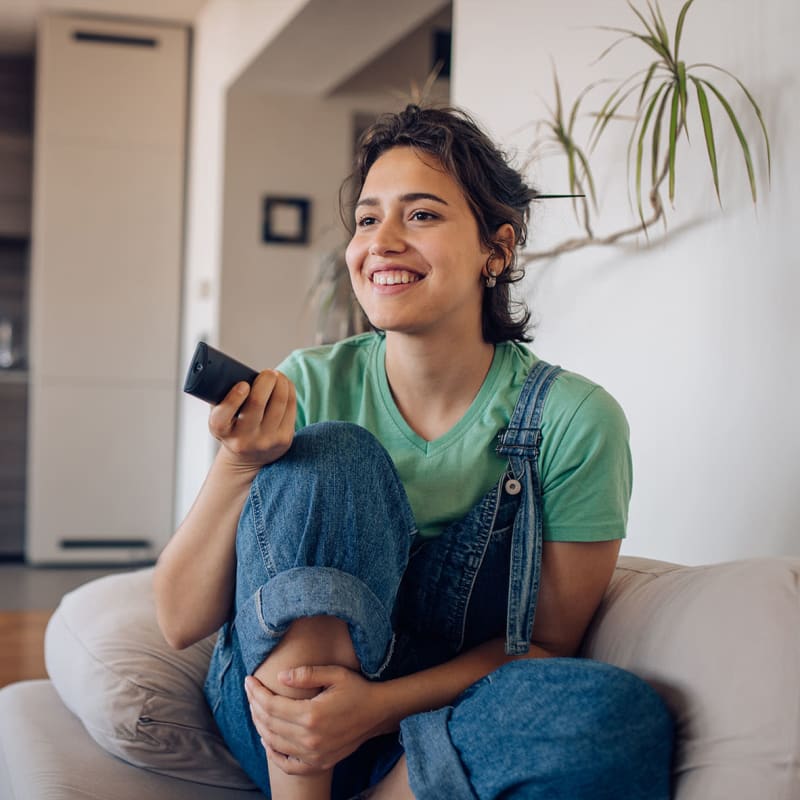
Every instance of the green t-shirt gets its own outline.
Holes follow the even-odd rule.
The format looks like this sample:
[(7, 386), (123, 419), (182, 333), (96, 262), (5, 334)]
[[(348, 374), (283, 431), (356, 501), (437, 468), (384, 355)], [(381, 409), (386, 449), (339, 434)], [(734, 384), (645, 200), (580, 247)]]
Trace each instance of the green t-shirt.
[[(507, 342), (497, 345), (491, 367), (478, 394), (461, 420), (440, 438), (427, 442), (410, 428), (395, 405), (385, 373), (385, 336), (369, 333), (331, 345), (295, 351), (277, 367), (296, 385), (298, 406), (297, 429), (319, 421), (340, 420), (359, 424), (375, 435), (392, 457), (404, 486), (421, 536), (435, 536), (449, 523), (464, 516), (502, 477), (508, 461), (495, 453), (498, 432), (508, 424), (528, 372), (537, 359), (531, 351), (519, 344)], [(559, 374), (546, 397), (541, 419), (542, 439), (539, 461), (543, 492), (543, 527), (545, 541), (596, 541), (624, 537), (632, 481), (627, 422), (619, 405), (605, 390), (581, 376), (566, 371)]]

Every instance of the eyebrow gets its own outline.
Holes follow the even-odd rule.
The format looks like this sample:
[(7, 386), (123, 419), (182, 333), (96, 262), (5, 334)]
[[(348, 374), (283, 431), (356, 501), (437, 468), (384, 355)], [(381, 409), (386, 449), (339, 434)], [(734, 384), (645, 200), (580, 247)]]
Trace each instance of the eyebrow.
[[(398, 199), (402, 202), (415, 202), (419, 200), (430, 200), (446, 206), (448, 205), (447, 201), (434, 194), (425, 192), (413, 192), (401, 195)], [(377, 206), (380, 204), (378, 198), (369, 197), (360, 199), (356, 204), (355, 208), (362, 206)]]

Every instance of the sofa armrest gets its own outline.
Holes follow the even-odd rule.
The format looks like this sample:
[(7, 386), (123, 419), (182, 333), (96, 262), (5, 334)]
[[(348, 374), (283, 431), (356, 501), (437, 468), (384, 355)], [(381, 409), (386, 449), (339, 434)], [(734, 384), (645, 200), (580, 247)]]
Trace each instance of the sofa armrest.
[(786, 800), (800, 795), (800, 559), (780, 558), (754, 559), (707, 566), (689, 567), (623, 556), (584, 641), (581, 655), (620, 666), (644, 678), (662, 695), (676, 719), (675, 799), (684, 800), (771, 798)]

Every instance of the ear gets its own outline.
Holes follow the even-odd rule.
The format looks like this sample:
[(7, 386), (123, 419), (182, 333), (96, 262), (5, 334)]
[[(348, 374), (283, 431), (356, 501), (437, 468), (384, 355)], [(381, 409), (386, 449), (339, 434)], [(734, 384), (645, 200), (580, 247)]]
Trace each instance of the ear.
[(496, 246), (495, 251), (496, 255), (491, 260), (500, 262), (502, 252), (502, 266), (499, 262), (495, 270), (496, 274), (499, 274), (509, 267), (512, 261), (512, 256), (516, 239), (513, 227), (510, 223), (505, 223), (496, 230), (493, 240)]

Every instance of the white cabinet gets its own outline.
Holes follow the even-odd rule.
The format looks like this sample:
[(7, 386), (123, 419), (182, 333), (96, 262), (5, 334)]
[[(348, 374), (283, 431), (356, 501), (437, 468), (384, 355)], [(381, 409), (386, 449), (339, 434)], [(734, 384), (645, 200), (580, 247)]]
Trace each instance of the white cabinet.
[(188, 74), (188, 32), (186, 28), (48, 15), (41, 22), (38, 38), (31, 274), (29, 450), (26, 556), (31, 563), (121, 562), (153, 559), (171, 534), (175, 463), (176, 407), (181, 378), (178, 355)]

